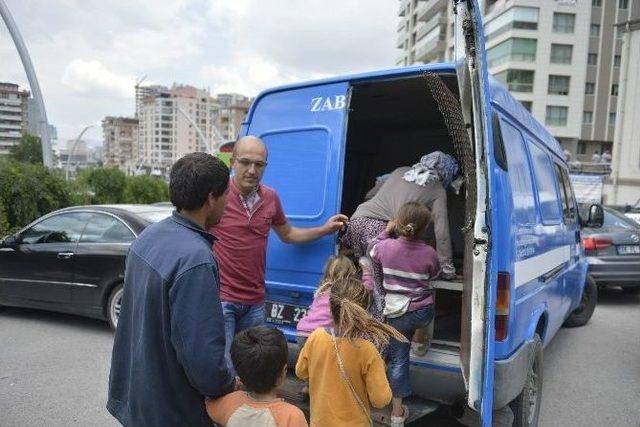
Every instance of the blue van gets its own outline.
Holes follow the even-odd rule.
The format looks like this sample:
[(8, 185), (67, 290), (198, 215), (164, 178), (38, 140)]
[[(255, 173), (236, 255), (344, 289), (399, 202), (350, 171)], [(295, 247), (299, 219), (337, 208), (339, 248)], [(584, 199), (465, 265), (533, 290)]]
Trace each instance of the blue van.
[[(263, 181), (278, 190), (290, 221), (297, 226), (320, 226), (334, 213), (352, 214), (377, 176), (417, 161), (421, 155), (436, 150), (454, 155), (462, 165), (465, 181), (461, 194), (447, 194), (455, 263), (464, 278), (460, 281), (436, 281), (436, 315), (431, 349), (425, 356), (412, 359), (412, 386), (416, 396), (426, 401), (454, 405), (460, 402), (477, 412), (482, 425), (491, 425), (493, 410), (509, 406), (515, 414), (514, 425), (536, 425), (542, 396), (542, 351), (562, 325), (585, 325), (593, 312), (597, 296), (594, 284), (587, 279), (587, 266), (580, 243), (580, 222), (596, 226), (601, 219), (601, 207), (593, 205), (587, 222), (580, 219), (562, 150), (556, 140), (505, 88), (488, 77), (481, 17), (475, 0), (455, 1), (458, 59), (455, 63), (422, 65), (296, 84), (267, 90), (258, 96), (248, 114), (240, 135), (259, 135), (269, 148), (269, 165)], [(306, 245), (287, 246), (272, 236), (267, 251), (267, 316), (295, 343), (295, 324), (305, 314), (322, 273), (323, 264), (339, 247), (335, 235)]]

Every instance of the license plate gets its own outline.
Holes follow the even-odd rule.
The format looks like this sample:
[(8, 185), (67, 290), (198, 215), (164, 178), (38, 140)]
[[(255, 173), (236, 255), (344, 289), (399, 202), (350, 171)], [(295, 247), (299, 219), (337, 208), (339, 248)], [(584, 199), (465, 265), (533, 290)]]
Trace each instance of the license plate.
[(620, 245), (618, 246), (617, 247), (617, 251), (619, 255), (633, 255), (640, 254), (640, 245)]
[(275, 324), (295, 326), (307, 313), (308, 309), (307, 307), (267, 301), (265, 302), (266, 318), (267, 321)]

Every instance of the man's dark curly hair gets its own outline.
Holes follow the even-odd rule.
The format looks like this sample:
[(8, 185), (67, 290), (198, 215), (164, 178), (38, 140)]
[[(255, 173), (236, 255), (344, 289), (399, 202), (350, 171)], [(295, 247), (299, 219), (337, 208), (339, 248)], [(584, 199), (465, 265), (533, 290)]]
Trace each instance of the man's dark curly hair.
[(209, 154), (202, 152), (195, 152), (187, 155), (178, 160), (173, 166), (170, 173), (169, 193), (171, 202), (175, 205), (178, 211), (183, 209), (194, 210), (201, 208), (211, 193), (215, 197), (220, 197), (227, 189), (229, 182), (229, 168), (219, 159)]
[(239, 377), (248, 391), (258, 393), (267, 393), (275, 388), (284, 368), (287, 363), (288, 353), (287, 341), (283, 333), (277, 329), (261, 326), (250, 328), (240, 332), (235, 337), (231, 347), (231, 358)]

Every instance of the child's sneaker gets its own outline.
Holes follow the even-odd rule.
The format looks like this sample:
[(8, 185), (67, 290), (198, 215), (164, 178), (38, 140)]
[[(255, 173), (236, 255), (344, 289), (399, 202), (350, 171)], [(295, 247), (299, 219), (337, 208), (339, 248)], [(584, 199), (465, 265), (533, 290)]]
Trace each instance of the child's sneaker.
[(420, 357), (424, 356), (427, 352), (429, 347), (429, 345), (426, 341), (425, 343), (411, 342), (411, 348), (410, 352), (412, 356), (416, 357)]
[(406, 405), (402, 405), (404, 411), (403, 416), (398, 417), (394, 416), (390, 416), (390, 427), (404, 427), (405, 423), (409, 416), (409, 410), (407, 406)]
[(451, 280), (456, 278), (456, 272), (455, 268), (452, 263), (448, 263), (443, 265), (441, 270), (440, 277), (444, 280)]

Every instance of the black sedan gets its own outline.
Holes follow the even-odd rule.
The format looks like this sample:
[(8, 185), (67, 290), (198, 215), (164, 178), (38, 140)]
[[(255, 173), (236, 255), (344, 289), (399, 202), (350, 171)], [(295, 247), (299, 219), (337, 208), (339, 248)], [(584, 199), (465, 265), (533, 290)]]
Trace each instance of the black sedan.
[(138, 205), (96, 205), (71, 207), (55, 211), (38, 219), (14, 235), (5, 237), (0, 243), (0, 305), (35, 308), (69, 313), (104, 319), (115, 329), (119, 315), (126, 256), (130, 245), (145, 227), (170, 215), (173, 208), (166, 206)]
[(625, 292), (636, 294), (640, 293), (640, 225), (616, 210), (604, 206), (604, 222), (602, 228), (594, 229), (588, 228), (582, 229), (582, 241), (589, 264), (589, 272), (599, 287), (608, 286), (621, 286)]

